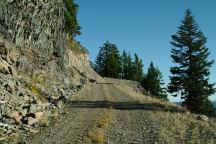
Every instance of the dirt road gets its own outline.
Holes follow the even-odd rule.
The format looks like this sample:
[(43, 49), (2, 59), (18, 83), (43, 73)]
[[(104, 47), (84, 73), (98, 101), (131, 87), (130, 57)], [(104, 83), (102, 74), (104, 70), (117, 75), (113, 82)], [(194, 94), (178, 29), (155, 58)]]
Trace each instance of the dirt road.
[(39, 133), (32, 137), (28, 138), (27, 143), (32, 144), (72, 144), (95, 143), (120, 144), (147, 144), (156, 143), (157, 139), (155, 136), (157, 127), (150, 121), (147, 114), (140, 103), (135, 100), (131, 96), (126, 94), (118, 89), (111, 83), (105, 83), (103, 84), (90, 84), (83, 89), (82, 92), (73, 98), (72, 102), (67, 105), (68, 113), (61, 116), (61, 117), (56, 124), (43, 130)]

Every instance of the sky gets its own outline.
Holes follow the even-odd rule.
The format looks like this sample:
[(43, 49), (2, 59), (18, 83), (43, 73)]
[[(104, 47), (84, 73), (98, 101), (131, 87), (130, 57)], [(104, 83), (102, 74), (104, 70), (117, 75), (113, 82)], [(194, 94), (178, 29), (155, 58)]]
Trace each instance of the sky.
[[(216, 59), (216, 18), (215, 20), (216, 12), (216, 0), (140, 0), (74, 0), (79, 5), (78, 18), (79, 24), (82, 28), (81, 31), (83, 35), (76, 36), (76, 40), (80, 41), (83, 46), (89, 50), (89, 54), (90, 60), (94, 62), (98, 53), (99, 49), (107, 40), (112, 43), (116, 44), (121, 53), (124, 49), (132, 54), (137, 53), (143, 61), (144, 67), (144, 73), (146, 73), (149, 65), (152, 60), (157, 67), (158, 67), (163, 74), (165, 83), (168, 84), (170, 74), (169, 70), (172, 65), (172, 60), (170, 56), (170, 52), (172, 47), (170, 43), (172, 35), (176, 33), (181, 22), (183, 20), (186, 8), (191, 10), (201, 30), (207, 38), (207, 43), (206, 45), (211, 53), (209, 59)], [(216, 82), (216, 64), (214, 64), (210, 70), (211, 71), (210, 82)], [(180, 98), (176, 98), (169, 96), (170, 101), (180, 101)], [(216, 94), (210, 97), (211, 100), (216, 100)]]

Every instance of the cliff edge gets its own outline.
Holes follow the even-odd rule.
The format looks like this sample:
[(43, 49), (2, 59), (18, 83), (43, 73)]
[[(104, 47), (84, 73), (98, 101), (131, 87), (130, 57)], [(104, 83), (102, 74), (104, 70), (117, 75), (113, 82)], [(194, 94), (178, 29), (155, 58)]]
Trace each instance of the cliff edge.
[(99, 81), (103, 79), (94, 72), (90, 66), (87, 53), (83, 51), (79, 52), (73, 50), (73, 47), (81, 48), (82, 47), (75, 42), (71, 43), (69, 42), (64, 29), (64, 4), (62, 0), (49, 1), (47, 0), (35, 0), (31, 1), (27, 0), (1, 0), (0, 3), (0, 109), (0, 142), (11, 142), (11, 137), (17, 137), (19, 132), (24, 131), (32, 132), (32, 129), (49, 124), (50, 119), (63, 112), (64, 103), (68, 100), (81, 88), (90, 81)]

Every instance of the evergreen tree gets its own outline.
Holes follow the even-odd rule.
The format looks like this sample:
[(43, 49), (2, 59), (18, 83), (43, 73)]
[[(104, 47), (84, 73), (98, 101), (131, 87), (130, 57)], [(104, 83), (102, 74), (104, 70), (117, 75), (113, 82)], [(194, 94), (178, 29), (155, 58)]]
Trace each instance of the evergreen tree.
[(72, 36), (73, 37), (77, 35), (80, 35), (81, 34), (80, 30), (81, 28), (78, 23), (77, 18), (78, 8), (79, 6), (73, 1), (75, 0), (64, 0), (65, 8), (66, 6), (65, 15), (65, 28), (66, 32)]
[(126, 62), (125, 73), (125, 79), (129, 80), (133, 80), (133, 63), (130, 53), (128, 53), (126, 59), (125, 64)]
[(195, 20), (190, 10), (186, 10), (185, 17), (180, 26), (178, 32), (174, 35), (172, 35), (172, 39), (171, 43), (173, 47), (171, 51), (171, 56), (176, 66), (170, 68), (172, 75), (170, 78), (171, 81), (168, 87), (168, 91), (175, 96), (181, 95), (181, 98), (185, 100), (183, 104), (190, 110), (194, 112), (201, 113), (211, 113), (213, 108), (211, 103), (208, 98), (210, 95), (214, 94), (215, 90), (214, 85), (209, 83), (209, 73), (210, 75), (209, 69), (215, 61), (208, 60), (209, 52), (205, 45), (206, 43), (206, 38), (200, 30), (198, 25)]
[(99, 53), (96, 59), (96, 64), (95, 68), (96, 70), (101, 76), (106, 77), (119, 78), (120, 70), (120, 59), (119, 52), (115, 44), (110, 43), (107, 41), (100, 49)]
[(130, 53), (126, 53), (126, 51), (124, 50), (121, 56), (121, 70), (120, 74), (122, 79), (132, 80), (133, 78), (133, 63)]
[(134, 54), (134, 56), (133, 69), (132, 68), (133, 72), (133, 80), (139, 82), (141, 82), (143, 75), (143, 66), (141, 58), (140, 60), (137, 54)]
[(120, 71), (120, 78), (122, 79), (126, 79), (126, 73), (127, 73), (126, 69), (127, 65), (126, 60), (127, 62), (128, 55), (125, 50), (124, 50), (120, 58), (121, 62), (120, 66), (121, 64)]
[(145, 89), (146, 90), (149, 92), (150, 92), (151, 96), (152, 96), (162, 99), (167, 100), (167, 96), (165, 88), (162, 87), (164, 83), (163, 82), (162, 78), (162, 74), (159, 70), (158, 68), (155, 68), (153, 62), (151, 62), (149, 67), (148, 70), (147, 74), (145, 75), (141, 83), (141, 84)]

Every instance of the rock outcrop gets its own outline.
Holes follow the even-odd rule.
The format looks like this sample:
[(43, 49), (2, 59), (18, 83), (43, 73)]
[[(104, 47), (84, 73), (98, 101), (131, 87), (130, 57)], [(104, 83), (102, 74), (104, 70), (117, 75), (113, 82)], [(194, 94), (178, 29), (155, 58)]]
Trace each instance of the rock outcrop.
[(36, 132), (32, 128), (43, 126), (48, 124), (49, 118), (54, 117), (59, 113), (63, 112), (64, 103), (68, 100), (81, 88), (90, 80), (103, 80), (91, 68), (89, 62), (87, 53), (77, 53), (71, 49), (69, 49), (65, 35), (64, 28), (64, 5), (62, 0), (48, 1), (50, 0), (1, 0), (0, 3), (0, 109), (0, 142), (7, 142), (7, 137), (15, 134), (21, 130), (27, 130), (31, 132)]
[(51, 59), (53, 54), (56, 55), (63, 56), (64, 50), (64, 20), (64, 8), (62, 0), (49, 1), (49, 0), (1, 0), (0, 3), (0, 21), (1, 25), (0, 30), (0, 34), (21, 48), (29, 49), (27, 50), (31, 52), (31, 49), (37, 49), (43, 54), (41, 58), (47, 60)]

